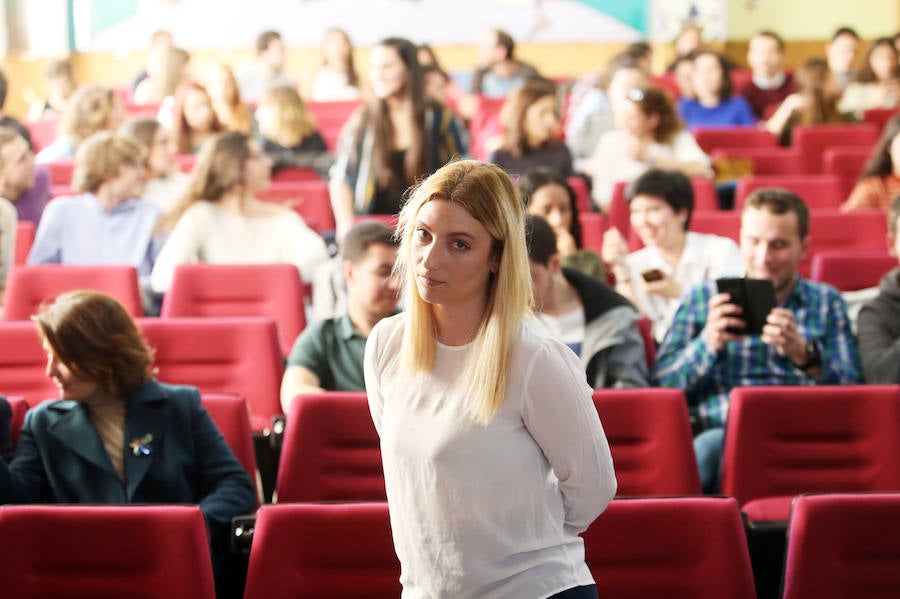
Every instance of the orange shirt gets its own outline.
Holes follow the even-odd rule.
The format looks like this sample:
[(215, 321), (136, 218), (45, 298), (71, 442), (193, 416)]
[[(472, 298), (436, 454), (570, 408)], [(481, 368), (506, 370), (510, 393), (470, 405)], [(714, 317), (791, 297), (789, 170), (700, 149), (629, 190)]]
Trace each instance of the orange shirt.
[(887, 212), (893, 199), (900, 193), (900, 179), (892, 173), (884, 177), (870, 176), (857, 182), (847, 200), (839, 208), (844, 212), (856, 210), (879, 209)]

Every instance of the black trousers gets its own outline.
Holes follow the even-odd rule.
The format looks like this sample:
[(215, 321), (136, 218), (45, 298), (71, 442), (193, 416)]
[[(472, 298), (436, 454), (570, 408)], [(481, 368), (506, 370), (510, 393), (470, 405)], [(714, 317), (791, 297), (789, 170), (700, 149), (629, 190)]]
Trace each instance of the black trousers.
[(548, 599), (598, 599), (598, 593), (595, 585), (574, 587), (563, 591), (552, 596)]

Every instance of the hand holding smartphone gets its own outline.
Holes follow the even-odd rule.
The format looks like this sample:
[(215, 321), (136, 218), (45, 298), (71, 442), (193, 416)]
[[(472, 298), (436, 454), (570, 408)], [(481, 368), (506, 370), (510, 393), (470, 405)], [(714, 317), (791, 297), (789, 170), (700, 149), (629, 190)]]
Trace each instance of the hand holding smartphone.
[(716, 279), (718, 292), (730, 294), (730, 302), (742, 308), (741, 318), (746, 323), (746, 327), (738, 329), (730, 327), (726, 330), (730, 333), (740, 335), (761, 335), (767, 316), (776, 305), (774, 287), (770, 279), (726, 278)]
[(651, 282), (658, 281), (663, 279), (665, 275), (660, 269), (652, 269), (641, 272), (641, 275), (645, 282)]

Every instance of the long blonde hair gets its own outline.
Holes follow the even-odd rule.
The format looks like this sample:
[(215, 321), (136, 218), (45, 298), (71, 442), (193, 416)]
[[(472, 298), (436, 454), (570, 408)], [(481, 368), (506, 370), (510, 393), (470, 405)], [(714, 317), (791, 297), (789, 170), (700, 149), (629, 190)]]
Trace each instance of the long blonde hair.
[(429, 371), (433, 366), (436, 353), (436, 324), (431, 306), (418, 295), (415, 278), (413, 250), (416, 217), (422, 206), (431, 201), (447, 201), (459, 205), (483, 225), (494, 241), (493, 251), (499, 265), (497, 272), (490, 277), (485, 312), (464, 372), (467, 388), (465, 409), (475, 422), (487, 424), (502, 406), (508, 385), (511, 354), (520, 323), (530, 313), (531, 297), (530, 274), (524, 232), (524, 207), (514, 186), (506, 173), (498, 166), (471, 160), (448, 163), (419, 185), (401, 211), (397, 229), (400, 245), (396, 267), (405, 292), (408, 317), (400, 352), (400, 362), (404, 368), (413, 373)]

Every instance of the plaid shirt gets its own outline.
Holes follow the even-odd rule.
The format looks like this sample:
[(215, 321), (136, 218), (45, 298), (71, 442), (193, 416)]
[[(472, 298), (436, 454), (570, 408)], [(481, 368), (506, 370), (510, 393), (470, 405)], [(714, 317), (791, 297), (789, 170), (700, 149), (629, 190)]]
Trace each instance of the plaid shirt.
[(701, 334), (707, 319), (709, 298), (715, 293), (715, 281), (706, 281), (693, 288), (679, 306), (670, 329), (659, 350), (653, 372), (653, 380), (660, 386), (681, 388), (685, 391), (692, 416), (701, 429), (724, 426), (727, 415), (730, 389), (738, 386), (775, 385), (852, 384), (861, 382), (860, 362), (844, 301), (836, 290), (828, 285), (807, 281), (798, 277), (793, 290), (782, 306), (793, 311), (800, 336), (817, 344), (822, 360), (821, 373), (815, 378), (795, 366), (789, 358), (779, 355), (774, 347), (763, 343), (760, 336), (749, 336), (741, 341), (728, 342), (723, 350), (717, 353), (711, 352)]

